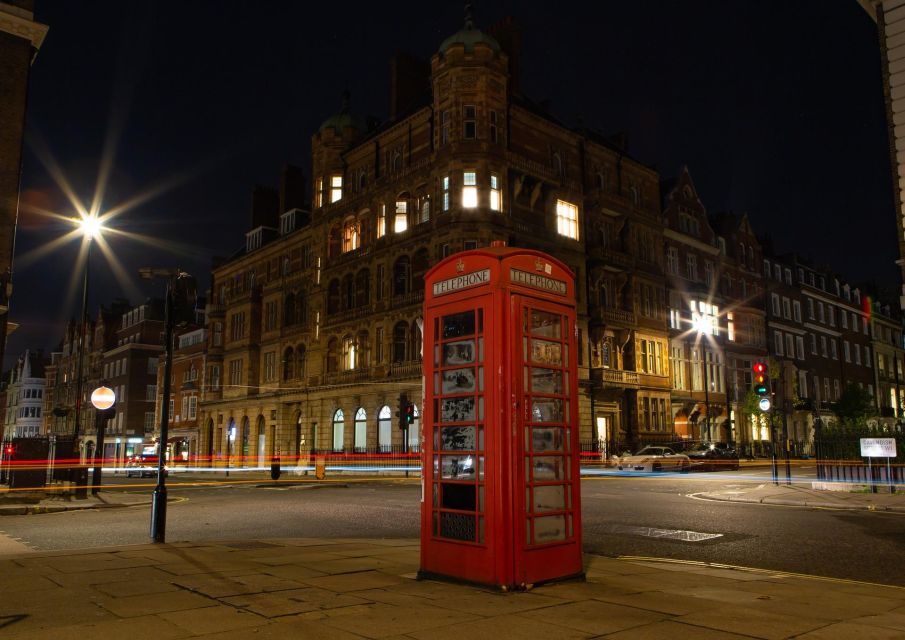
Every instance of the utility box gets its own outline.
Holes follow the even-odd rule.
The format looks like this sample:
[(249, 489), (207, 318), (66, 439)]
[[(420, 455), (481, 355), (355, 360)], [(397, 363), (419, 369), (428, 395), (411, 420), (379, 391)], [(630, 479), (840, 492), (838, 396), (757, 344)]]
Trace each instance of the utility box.
[(507, 589), (524, 588), (544, 581), (582, 577), (576, 326), (574, 276), (570, 269), (553, 257), (537, 251), (500, 246), (458, 253), (444, 260), (426, 274), (424, 334), (423, 490), (420, 577), (445, 577)]

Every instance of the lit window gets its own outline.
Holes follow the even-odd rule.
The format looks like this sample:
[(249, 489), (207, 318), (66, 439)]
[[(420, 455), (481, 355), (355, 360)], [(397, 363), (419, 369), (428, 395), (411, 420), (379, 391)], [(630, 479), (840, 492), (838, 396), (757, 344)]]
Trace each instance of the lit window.
[(476, 139), (476, 107), (472, 105), (466, 105), (464, 108), (464, 139)]
[(490, 179), (490, 207), (492, 210), (499, 211), (501, 210), (501, 194), (499, 182), (499, 177), (495, 174), (491, 174)]
[(333, 203), (339, 201), (342, 197), (342, 184), (343, 178), (339, 175), (331, 176), (331, 180), (330, 184), (331, 188), (330, 193), (330, 202)]
[(343, 231), (343, 253), (357, 249), (359, 246), (359, 224), (355, 221), (350, 221), (345, 224)]
[(406, 231), (408, 222), (407, 215), (407, 201), (396, 201), (396, 213), (394, 219), (394, 233), (400, 233)]
[(735, 335), (734, 318), (732, 312), (727, 312), (728, 337), (728, 341), (735, 341)]
[(449, 210), (450, 204), (450, 180), (448, 176), (447, 176), (442, 179), (442, 210), (445, 211)]
[(556, 204), (557, 232), (561, 235), (577, 240), (578, 238), (578, 209), (576, 205), (558, 199)]
[(478, 202), (476, 180), (476, 172), (464, 172), (463, 181), (463, 187), (462, 204), (463, 208), (477, 208)]
[(354, 339), (350, 336), (343, 337), (343, 342), (344, 370), (352, 370), (356, 368), (356, 345)]
[(316, 179), (315, 194), (316, 203), (316, 207), (319, 208), (323, 206), (323, 178), (320, 177)]
[(386, 232), (386, 205), (381, 203), (377, 220), (376, 236), (379, 238), (384, 236)]

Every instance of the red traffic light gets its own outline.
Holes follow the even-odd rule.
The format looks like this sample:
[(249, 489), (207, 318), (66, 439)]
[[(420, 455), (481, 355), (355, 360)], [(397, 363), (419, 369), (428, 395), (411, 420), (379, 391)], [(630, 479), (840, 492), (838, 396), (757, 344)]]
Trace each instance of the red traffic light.
[(10, 445), (9, 445), (4, 448), (4, 453), (7, 455), (12, 455), (14, 452), (14, 447)]
[(766, 371), (766, 365), (762, 362), (755, 362), (752, 367), (753, 371), (757, 374), (764, 374)]

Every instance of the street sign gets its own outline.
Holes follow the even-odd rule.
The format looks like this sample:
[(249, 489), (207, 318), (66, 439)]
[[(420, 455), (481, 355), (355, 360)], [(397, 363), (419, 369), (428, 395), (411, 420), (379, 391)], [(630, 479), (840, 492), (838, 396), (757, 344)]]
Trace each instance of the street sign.
[(758, 404), (760, 410), (765, 412), (769, 410), (771, 406), (771, 402), (769, 398), (764, 397), (760, 399)]
[(100, 386), (94, 390), (91, 396), (91, 402), (94, 407), (99, 410), (106, 410), (113, 406), (116, 399), (114, 391), (106, 386)]
[(896, 449), (896, 442), (894, 438), (860, 438), (861, 457), (881, 457), (892, 458), (897, 456)]

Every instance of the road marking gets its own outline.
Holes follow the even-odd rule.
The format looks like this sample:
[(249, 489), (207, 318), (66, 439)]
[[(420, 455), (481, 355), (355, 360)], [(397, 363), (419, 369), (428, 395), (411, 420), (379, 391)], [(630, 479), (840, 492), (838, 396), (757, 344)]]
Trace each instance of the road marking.
[(605, 528), (607, 532), (641, 536), (662, 539), (668, 539), (686, 542), (699, 542), (717, 538), (723, 537), (723, 534), (713, 533), (707, 533), (684, 530), (676, 530), (651, 527), (618, 525), (612, 525)]

